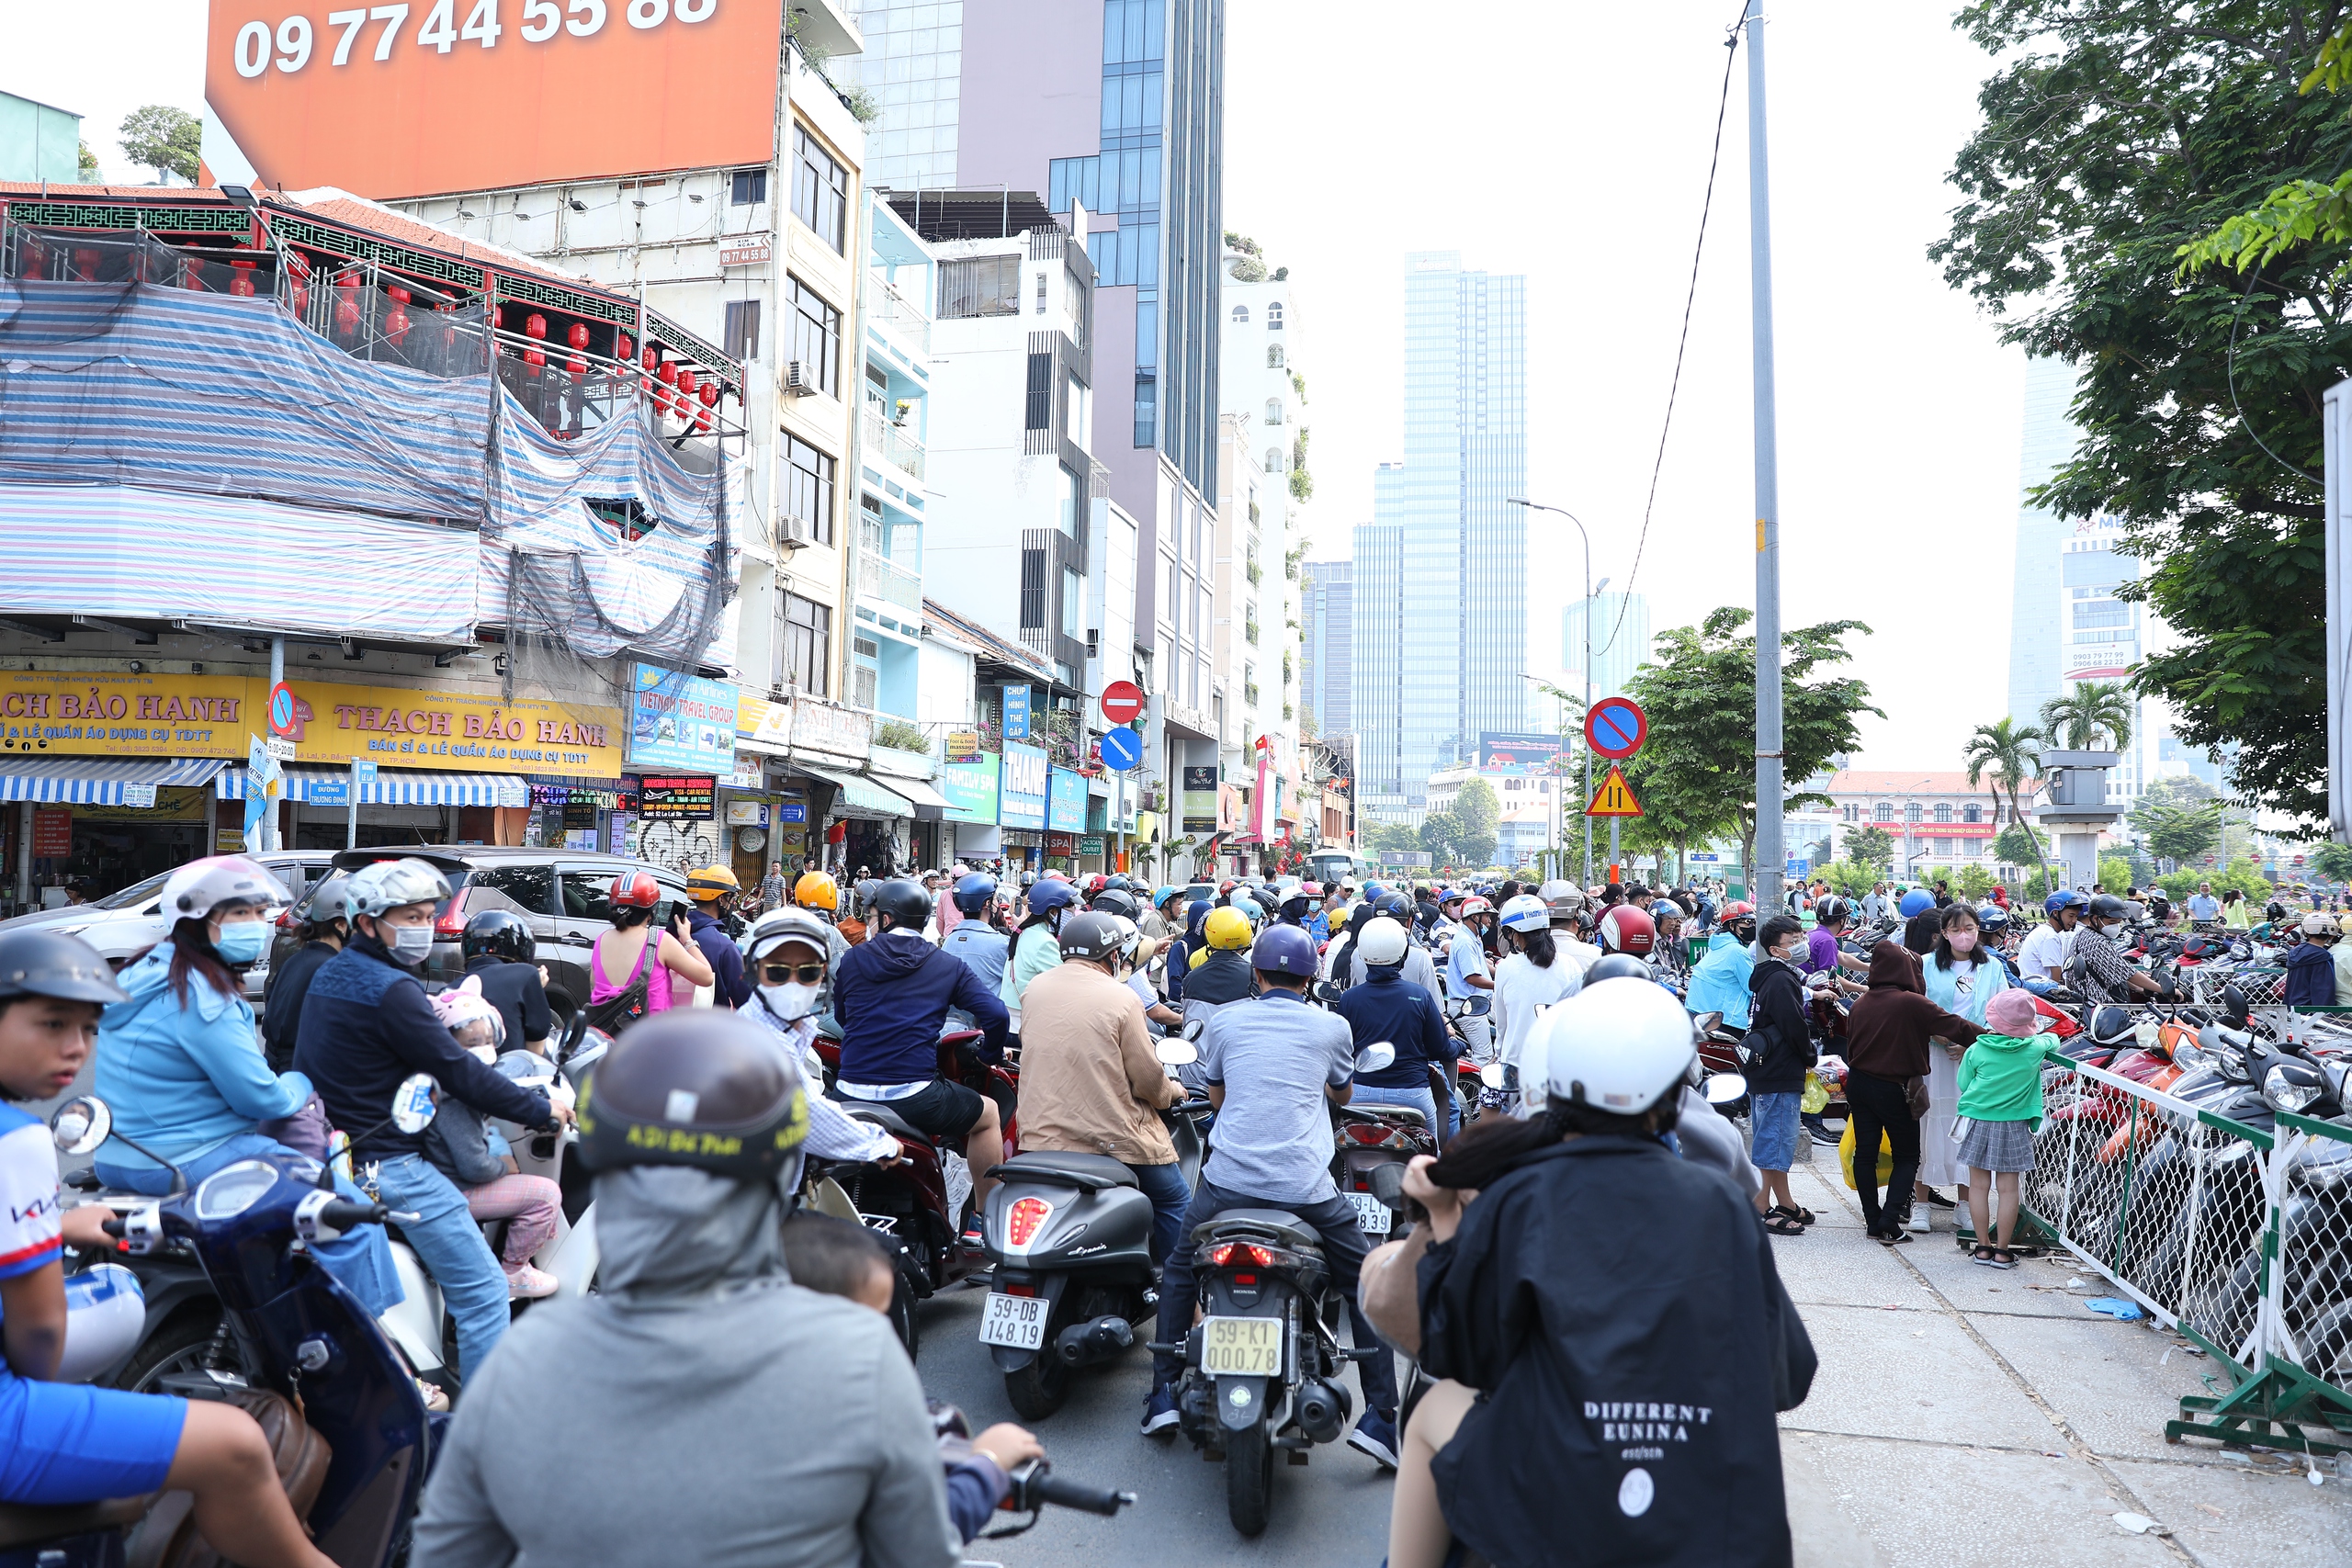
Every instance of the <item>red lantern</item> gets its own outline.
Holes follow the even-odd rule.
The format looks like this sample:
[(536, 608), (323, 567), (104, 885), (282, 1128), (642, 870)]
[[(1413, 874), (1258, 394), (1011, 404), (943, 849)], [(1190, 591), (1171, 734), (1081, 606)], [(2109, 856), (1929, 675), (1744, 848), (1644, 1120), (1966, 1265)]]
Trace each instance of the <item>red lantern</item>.
[(575, 322), (567, 330), (566, 340), (572, 348), (579, 350), (584, 350), (589, 346), (590, 335), (589, 330), (584, 323)]
[(256, 292), (253, 274), (257, 263), (251, 258), (232, 259), (231, 265), (234, 272), (230, 289), (231, 295), (242, 298), (253, 298)]
[(503, 306), (493, 305), (492, 311), (492, 325), (494, 330), (503, 330)]
[(626, 333), (617, 333), (616, 338), (616, 359), (623, 364), (630, 360), (634, 352), (633, 340)]
[(96, 282), (96, 274), (100, 262), (100, 252), (94, 248), (77, 248), (73, 253), (75, 280), (86, 282)]
[(26, 244), (22, 276), (38, 278), (47, 270), (49, 253), (47, 246), (38, 238), (28, 238)]
[(525, 329), (526, 335), (535, 340), (543, 340), (547, 335), (548, 328), (545, 315), (535, 312), (526, 318)]
[(655, 403), (658, 412), (666, 415), (673, 412), (673, 407), (670, 389), (676, 387), (680, 367), (676, 362), (664, 359), (657, 369), (657, 380), (661, 384), (655, 392)]
[(338, 335), (353, 336), (357, 332), (361, 314), (357, 298), (360, 277), (356, 269), (347, 268), (336, 275), (334, 281), (336, 299), (334, 309), (334, 328)]
[(287, 268), (290, 282), (290, 295), (294, 312), (299, 317), (306, 311), (309, 293), (308, 281), (311, 272), (309, 263), (299, 252), (285, 252)]
[(393, 302), (393, 308), (386, 318), (386, 339), (395, 347), (401, 346), (412, 327), (412, 319), (406, 308), (412, 299), (411, 291), (399, 286), (391, 286), (385, 290)]
[(699, 389), (699, 399), (702, 408), (695, 419), (695, 427), (698, 433), (707, 434), (714, 426), (715, 410), (720, 397), (720, 385), (716, 379), (703, 381)]

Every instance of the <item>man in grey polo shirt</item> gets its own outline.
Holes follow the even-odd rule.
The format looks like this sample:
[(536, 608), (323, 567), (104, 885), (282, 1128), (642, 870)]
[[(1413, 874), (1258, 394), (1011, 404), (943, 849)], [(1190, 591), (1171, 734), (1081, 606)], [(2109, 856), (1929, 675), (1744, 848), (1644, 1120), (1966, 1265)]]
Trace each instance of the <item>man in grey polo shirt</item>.
[[(1334, 1152), (1329, 1104), (1347, 1104), (1352, 1090), (1354, 1046), (1348, 1023), (1306, 1001), (1305, 991), (1317, 972), (1314, 941), (1297, 927), (1277, 925), (1258, 935), (1250, 954), (1261, 995), (1217, 1009), (1199, 1039), (1199, 1068), (1217, 1113), (1212, 1153), (1182, 1225), (1177, 1248), (1166, 1262), (1160, 1287), (1159, 1342), (1180, 1346), (1192, 1327), (1198, 1293), (1192, 1233), (1225, 1209), (1264, 1207), (1284, 1210), (1318, 1233), (1335, 1287), (1348, 1302), (1355, 1345), (1367, 1348), (1379, 1343), (1357, 1304), (1357, 1276), (1369, 1248), (1353, 1208), (1340, 1197), (1329, 1169)], [(1387, 1467), (1396, 1465), (1396, 1388), (1393, 1363), (1385, 1352), (1358, 1364), (1367, 1407), (1348, 1441)], [(1171, 1430), (1179, 1424), (1173, 1388), (1182, 1368), (1179, 1355), (1159, 1352), (1142, 1429), (1148, 1435)]]

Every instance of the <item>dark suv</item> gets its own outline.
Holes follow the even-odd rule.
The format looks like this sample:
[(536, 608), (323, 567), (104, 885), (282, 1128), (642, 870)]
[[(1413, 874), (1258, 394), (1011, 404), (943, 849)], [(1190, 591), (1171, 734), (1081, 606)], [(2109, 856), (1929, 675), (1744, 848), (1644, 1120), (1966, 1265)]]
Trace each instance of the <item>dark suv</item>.
[[(467, 920), (487, 909), (503, 909), (525, 916), (537, 940), (537, 961), (547, 969), (548, 1001), (560, 1021), (585, 1005), (591, 989), (589, 964), (595, 936), (611, 928), (608, 889), (617, 874), (629, 870), (650, 871), (666, 893), (655, 918), (665, 928), (681, 909), (692, 908), (681, 874), (622, 856), (572, 851), (466, 845), (365, 849), (343, 852), (334, 856), (334, 869), (347, 873), (380, 860), (418, 858), (435, 866), (450, 884), (454, 895), (436, 908), (435, 944), (422, 974), (429, 990), (462, 978), (464, 966), (460, 941)], [(293, 931), (308, 917), (308, 895), (281, 928), (271, 963), (278, 963), (297, 944)]]

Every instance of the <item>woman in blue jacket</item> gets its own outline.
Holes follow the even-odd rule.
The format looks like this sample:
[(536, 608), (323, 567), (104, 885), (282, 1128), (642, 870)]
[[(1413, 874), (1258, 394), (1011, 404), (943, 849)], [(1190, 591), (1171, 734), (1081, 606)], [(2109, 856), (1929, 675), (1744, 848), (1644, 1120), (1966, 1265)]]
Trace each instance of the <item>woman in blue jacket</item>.
[[(262, 1053), (253, 1009), (243, 998), (238, 976), (266, 954), (273, 929), (267, 912), (284, 898), (282, 886), (267, 869), (240, 855), (195, 860), (173, 874), (163, 889), (162, 905), (175, 919), (167, 937), (127, 965), (117, 978), (130, 999), (109, 1008), (101, 1019), (96, 1052), (96, 1091), (110, 1107), (118, 1137), (107, 1143), (96, 1165), (96, 1175), (110, 1187), (162, 1195), (172, 1190), (172, 1175), (130, 1145), (131, 1141), (176, 1166), (191, 1188), (227, 1165), (259, 1155), (293, 1152), (256, 1131), (258, 1123), (290, 1117), (311, 1099), (311, 1082), (300, 1072), (272, 1073)], [(403, 1299), (382, 1229), (365, 1225), (341, 1240), (312, 1244), (321, 1261), (374, 1316)]]
[(1751, 948), (1756, 933), (1756, 919), (1752, 907), (1743, 903), (1731, 906), (1724, 911), (1724, 926), (1710, 940), (1709, 948), (1691, 973), (1684, 1007), (1693, 1014), (1718, 1010), (1725, 1026), (1745, 1031), (1750, 1019), (1751, 998), (1749, 981), (1757, 961)]

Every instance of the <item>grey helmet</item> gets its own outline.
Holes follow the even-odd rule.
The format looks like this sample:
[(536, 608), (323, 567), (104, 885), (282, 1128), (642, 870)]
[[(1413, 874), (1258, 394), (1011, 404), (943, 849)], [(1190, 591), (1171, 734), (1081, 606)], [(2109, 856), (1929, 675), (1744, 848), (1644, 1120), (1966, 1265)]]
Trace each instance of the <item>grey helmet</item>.
[(393, 908), (422, 903), (436, 903), (452, 896), (447, 880), (432, 864), (421, 859), (411, 857), (373, 862), (351, 874), (346, 894), (348, 914), (379, 917)]
[(286, 886), (266, 867), (245, 856), (233, 854), (202, 857), (177, 868), (166, 880), (161, 897), (162, 910), (172, 919), (204, 919), (220, 906), (234, 904), (274, 906), (288, 901)]
[(27, 997), (43, 997), (103, 1005), (129, 999), (105, 959), (82, 938), (37, 927), (0, 934), (0, 1000)]

